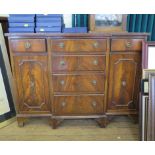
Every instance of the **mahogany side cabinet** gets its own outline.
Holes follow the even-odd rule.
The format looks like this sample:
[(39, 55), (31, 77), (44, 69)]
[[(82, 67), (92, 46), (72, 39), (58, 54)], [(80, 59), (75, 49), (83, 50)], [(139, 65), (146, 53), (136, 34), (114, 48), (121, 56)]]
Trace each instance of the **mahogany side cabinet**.
[(27, 118), (34, 117), (47, 117), (53, 128), (57, 127), (60, 120), (67, 119), (92, 118), (96, 120), (101, 127), (105, 127), (109, 121), (110, 116), (125, 115), (135, 117), (138, 115), (139, 99), (140, 85), (142, 70), (141, 62), (142, 50), (142, 41), (147, 39), (147, 34), (143, 33), (126, 33), (105, 34), (101, 33), (73, 34), (52, 34), (40, 33), (36, 34), (20, 33), (11, 33), (6, 34), (9, 42), (9, 49), (11, 57), (11, 63), (15, 85), (15, 90), (17, 99), (16, 108), (18, 125), (23, 126)]

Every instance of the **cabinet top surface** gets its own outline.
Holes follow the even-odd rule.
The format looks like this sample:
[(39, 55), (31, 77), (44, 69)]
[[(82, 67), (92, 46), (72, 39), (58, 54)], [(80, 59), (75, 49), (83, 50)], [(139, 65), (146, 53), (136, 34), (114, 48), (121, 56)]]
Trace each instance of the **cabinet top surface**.
[(99, 38), (114, 37), (145, 37), (149, 36), (149, 33), (133, 33), (123, 32), (121, 33), (114, 33), (110, 34), (109, 32), (109, 34), (103, 33), (5, 33), (5, 36), (10, 37), (16, 38), (16, 37), (20, 38), (18, 37), (52, 37), (56, 38), (55, 37), (59, 38), (72, 37), (94, 37)]

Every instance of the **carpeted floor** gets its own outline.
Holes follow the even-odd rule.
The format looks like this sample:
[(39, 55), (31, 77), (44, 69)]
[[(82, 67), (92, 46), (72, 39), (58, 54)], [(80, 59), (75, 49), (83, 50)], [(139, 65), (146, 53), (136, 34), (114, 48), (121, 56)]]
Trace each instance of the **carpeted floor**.
[(26, 140), (45, 141), (43, 140), (52, 141), (78, 141), (76, 140), (83, 141), (113, 141), (120, 140), (125, 141), (138, 140), (139, 136), (139, 133), (138, 124), (134, 124), (128, 117), (115, 117), (117, 118), (113, 118), (106, 128), (100, 128), (95, 121), (89, 119), (85, 120), (66, 120), (62, 122), (58, 128), (54, 130), (49, 126), (48, 121), (47, 119), (43, 119), (43, 118), (38, 119), (34, 118), (29, 120), (23, 128), (19, 128), (17, 125), (17, 122), (13, 122), (13, 123), (1, 129), (0, 130), (0, 140), (21, 140), (28, 141)]

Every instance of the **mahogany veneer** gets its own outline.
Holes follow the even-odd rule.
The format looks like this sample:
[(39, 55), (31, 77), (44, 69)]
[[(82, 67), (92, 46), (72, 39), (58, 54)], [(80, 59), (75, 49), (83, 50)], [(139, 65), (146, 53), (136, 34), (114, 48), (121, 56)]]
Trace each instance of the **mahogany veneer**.
[(18, 102), (16, 104), (17, 115), (19, 126), (23, 126), (26, 117), (50, 117), (53, 128), (56, 128), (59, 119), (74, 118), (95, 118), (101, 127), (105, 127), (108, 122), (108, 117), (116, 115), (127, 115), (136, 116), (138, 113), (138, 96), (140, 88), (141, 70), (142, 41), (147, 39), (147, 34), (143, 33), (134, 33), (98, 34), (97, 33), (89, 34), (18, 34), (14, 33), (5, 35), (8, 36), (11, 56), (11, 61), (16, 88)]

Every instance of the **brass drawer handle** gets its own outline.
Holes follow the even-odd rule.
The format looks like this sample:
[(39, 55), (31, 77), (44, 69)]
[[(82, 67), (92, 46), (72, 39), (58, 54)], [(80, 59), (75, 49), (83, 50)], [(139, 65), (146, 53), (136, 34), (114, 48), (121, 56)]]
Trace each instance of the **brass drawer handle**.
[(64, 85), (65, 83), (64, 79), (63, 81), (62, 79), (60, 82), (61, 85)]
[(129, 48), (132, 46), (132, 43), (129, 41), (126, 42), (126, 47)]
[(99, 45), (98, 42), (95, 42), (93, 45), (94, 48), (98, 48)]
[(96, 80), (92, 80), (92, 84), (95, 85), (97, 84), (97, 81)]
[(93, 60), (93, 64), (96, 65), (98, 65), (98, 60)]
[(30, 42), (26, 42), (24, 46), (25, 46), (26, 49), (29, 49), (31, 47), (31, 43)]
[(64, 43), (59, 43), (59, 45), (57, 45), (61, 48), (64, 48)]
[(65, 61), (61, 60), (60, 63), (61, 66), (65, 65)]
[(92, 104), (93, 107), (96, 107), (97, 105), (96, 101), (93, 101)]
[(126, 87), (124, 86), (126, 86), (126, 81), (122, 81), (122, 86)]
[(62, 101), (64, 102), (61, 102), (61, 106), (64, 107), (66, 106), (66, 102)]

